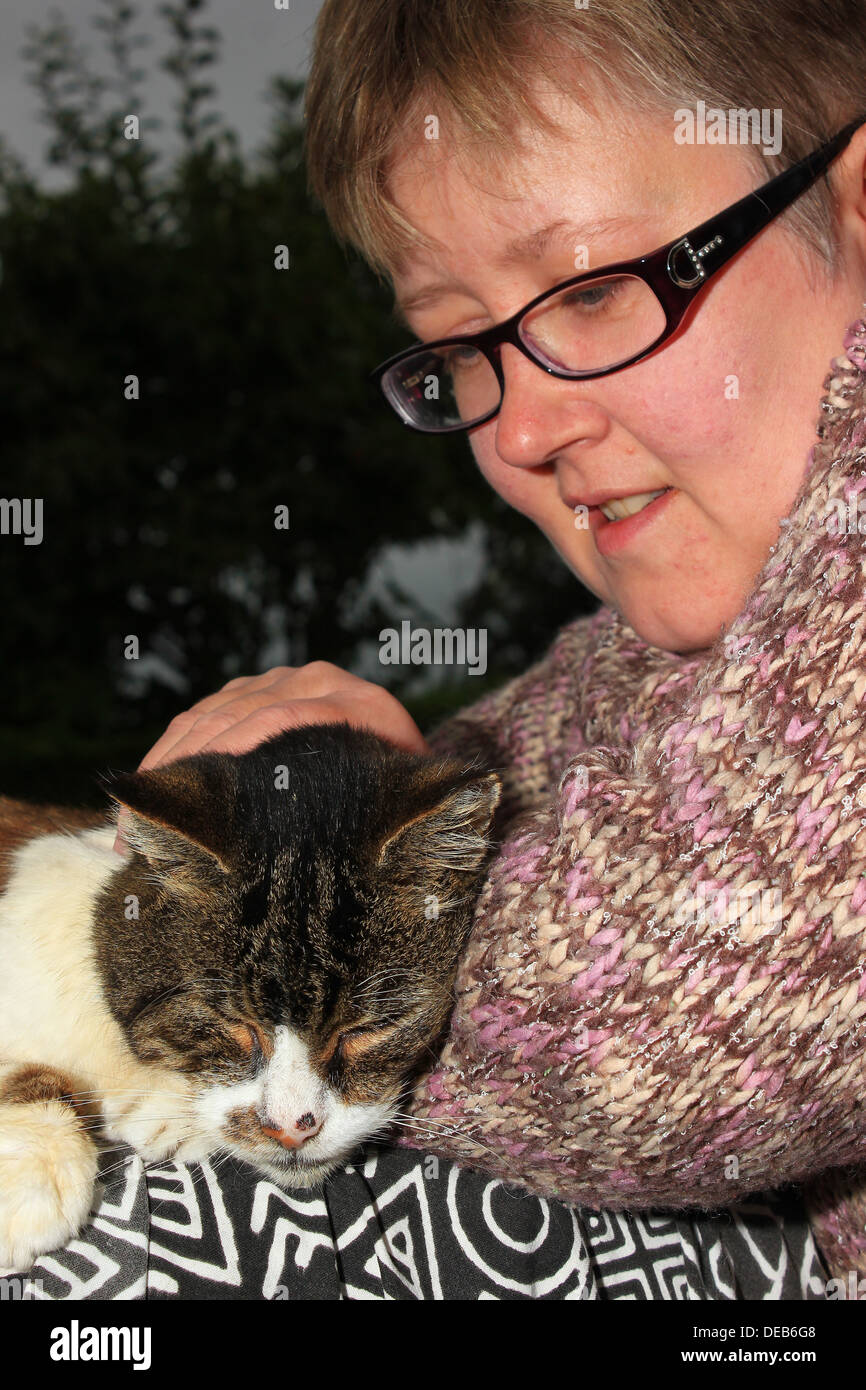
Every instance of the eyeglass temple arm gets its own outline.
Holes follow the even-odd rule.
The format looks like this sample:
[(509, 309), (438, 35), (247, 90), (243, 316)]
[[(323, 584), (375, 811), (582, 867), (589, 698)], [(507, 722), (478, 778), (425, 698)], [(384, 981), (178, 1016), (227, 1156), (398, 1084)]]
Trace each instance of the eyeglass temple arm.
[[(857, 129), (866, 122), (866, 115), (861, 115), (821, 148), (778, 175), (759, 190), (746, 195), (728, 209), (694, 228), (671, 249), (668, 262), (671, 277), (684, 287), (695, 288), (711, 273), (719, 269), (771, 221), (793, 203), (797, 197), (815, 182), (850, 141)], [(683, 279), (677, 271), (678, 266), (686, 273)]]

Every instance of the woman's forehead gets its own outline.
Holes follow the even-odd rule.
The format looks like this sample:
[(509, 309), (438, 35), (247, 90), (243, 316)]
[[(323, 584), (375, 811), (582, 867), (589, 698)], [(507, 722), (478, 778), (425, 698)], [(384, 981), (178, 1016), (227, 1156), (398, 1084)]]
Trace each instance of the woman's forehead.
[[(584, 246), (595, 264), (614, 246), (624, 255), (654, 249), (653, 236), (671, 215), (698, 220), (724, 205), (729, 190), (746, 191), (756, 182), (740, 150), (690, 146), (675, 143), (673, 113), (646, 115), (638, 122), (609, 122), (573, 103), (562, 102), (557, 114), (563, 132), (555, 136), (542, 130), (518, 152), (484, 160), (483, 152), (461, 142), (422, 141), (401, 151), (389, 171), (389, 193), (403, 215), (432, 245), (411, 250), (392, 274), (399, 308), (407, 312), (430, 303), (432, 293), (453, 278), (454, 267), (476, 260), (488, 271), (506, 271), (516, 265), (528, 266), (550, 254), (560, 256)], [(732, 181), (731, 164), (740, 166)]]

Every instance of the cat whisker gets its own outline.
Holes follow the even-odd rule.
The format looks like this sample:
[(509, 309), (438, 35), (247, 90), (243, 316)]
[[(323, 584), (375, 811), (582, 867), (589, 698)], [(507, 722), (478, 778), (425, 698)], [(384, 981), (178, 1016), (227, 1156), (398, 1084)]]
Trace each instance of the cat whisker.
[[(185, 1160), (176, 1160), (171, 1154), (145, 1163), (138, 1151), (134, 1149), (120, 1161), (111, 1165), (100, 1174), (100, 1182), (104, 1182), (105, 1178), (127, 1166), (133, 1160), (137, 1158), (142, 1164), (142, 1172), (147, 1173), (168, 1163), (177, 1163), (181, 1166), (188, 1166)], [(195, 1133), (195, 1129), (191, 1128), (184, 1132), (178, 1142), (177, 1149)], [(118, 1149), (121, 1145), (111, 1146)]]
[(153, 1097), (163, 1095), (178, 1097), (178, 1092), (169, 1088), (152, 1088), (148, 1087), (136, 1088), (103, 1087), (87, 1090), (63, 1092), (63, 1100), (85, 1100), (90, 1096), (108, 1097), (135, 1096)]
[[(192, 1111), (185, 1114), (181, 1112), (162, 1116), (149, 1114), (145, 1115), (128, 1117), (129, 1120), (150, 1123), (160, 1123), (185, 1121), (194, 1124), (198, 1118)], [(94, 1118), (79, 1122), (79, 1130), (96, 1141), (105, 1131), (106, 1126), (101, 1119)]]
[(407, 1123), (422, 1123), (428, 1125), (443, 1127), (456, 1125), (459, 1121), (453, 1121), (438, 1117), (426, 1117), (422, 1118), (397, 1110), (392, 1119)]
[(138, 1115), (133, 1114), (122, 1118), (121, 1123), (125, 1124), (129, 1122), (148, 1123), (165, 1123), (170, 1121), (195, 1120), (197, 1116), (194, 1109), (187, 1110), (175, 1110), (168, 1114), (161, 1115), (148, 1112)]
[(422, 979), (421, 973), (416, 968), (404, 967), (396, 967), (392, 969), (382, 969), (367, 977), (352, 988), (352, 998), (366, 997), (374, 994), (378, 995), (382, 986), (394, 984), (401, 980)]
[(383, 978), (387, 979), (417, 974), (417, 967), (409, 966), (399, 966), (395, 965), (380, 968), (380, 969), (363, 978), (358, 984), (358, 989), (369, 983)]
[(468, 1143), (490, 1155), (503, 1164), (514, 1174), (516, 1179), (520, 1181), (519, 1175), (514, 1166), (506, 1156), (485, 1144), (465, 1128), (458, 1128), (456, 1123), (434, 1120), (418, 1120), (413, 1117), (397, 1115), (393, 1117), (390, 1123), (415, 1133), (422, 1138), (426, 1137), (435, 1138), (442, 1136)]
[(233, 1160), (237, 1160), (239, 1156), (229, 1149), (222, 1151), (218, 1150), (208, 1158), (215, 1173), (220, 1170), (227, 1164)]
[(426, 1121), (413, 1122), (400, 1119), (393, 1119), (385, 1123), (384, 1129), (395, 1126), (399, 1128), (429, 1135), (441, 1135), (447, 1137), (467, 1138), (466, 1133), (453, 1126), (445, 1124), (438, 1126), (430, 1126)]
[(135, 1155), (129, 1155), (119, 1162), (110, 1166), (101, 1173), (99, 1177), (99, 1183), (106, 1191), (115, 1185), (115, 1180), (109, 1181), (114, 1174), (127, 1167)]
[[(107, 1189), (113, 1184), (106, 1181), (114, 1174), (129, 1166), (133, 1160), (141, 1157), (134, 1151), (127, 1154), (120, 1160), (111, 1164), (99, 1173), (99, 1181), (101, 1185)], [(143, 1171), (146, 1171), (147, 1165), (142, 1163)]]
[(206, 1173), (205, 1164), (209, 1165), (212, 1171), (216, 1173), (232, 1159), (238, 1160), (239, 1156), (229, 1149), (218, 1149), (210, 1151), (206, 1158), (199, 1160), (175, 1160), (179, 1166), (185, 1167), (188, 1171), (198, 1166), (199, 1172), (190, 1174), (193, 1188), (206, 1180)]
[[(408, 975), (403, 981), (397, 980), (382, 980), (361, 990), (353, 990), (353, 999), (365, 999), (387, 997), (388, 995), (405, 993), (416, 981)], [(419, 987), (421, 982), (417, 981)]]

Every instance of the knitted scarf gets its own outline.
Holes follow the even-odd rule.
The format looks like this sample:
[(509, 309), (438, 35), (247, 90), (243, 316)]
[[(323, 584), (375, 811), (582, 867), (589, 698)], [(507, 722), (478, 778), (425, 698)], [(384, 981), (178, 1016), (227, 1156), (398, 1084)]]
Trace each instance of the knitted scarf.
[(742, 611), (708, 651), (684, 657), (649, 645), (610, 607), (565, 626), (539, 664), (442, 725), (428, 738), (435, 751), (498, 767), (504, 780), (498, 839), (457, 981), (455, 1009), (444, 1052), (418, 1083), (407, 1111), (417, 1126), (401, 1142), (488, 1172), (539, 1194), (598, 1209), (721, 1208), (758, 1190), (805, 1183), (812, 1226), (833, 1274), (866, 1273), (866, 655), (866, 536), (857, 529), (859, 495), (866, 492), (866, 320), (854, 324), (831, 368), (804, 483)]

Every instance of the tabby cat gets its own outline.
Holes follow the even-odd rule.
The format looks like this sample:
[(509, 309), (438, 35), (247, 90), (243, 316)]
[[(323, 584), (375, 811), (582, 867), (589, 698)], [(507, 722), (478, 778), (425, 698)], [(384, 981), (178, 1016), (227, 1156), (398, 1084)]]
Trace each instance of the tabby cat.
[(226, 1150), (287, 1188), (316, 1186), (364, 1140), (388, 1128), (410, 1076), (428, 1055), (447, 1024), (458, 957), (467, 937), (491, 844), (489, 833), (501, 790), (496, 774), (402, 751), (365, 730), (335, 723), (293, 729), (240, 756), (202, 753), (149, 771), (106, 778), (107, 793), (123, 810), (127, 855), (113, 853), (116, 813), (79, 813), (0, 800), (0, 1266), (21, 1271), (78, 1232), (92, 1208), (100, 1148), (111, 1142), (132, 1145), (145, 1161), (197, 1159)]

